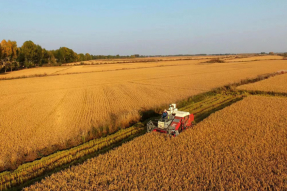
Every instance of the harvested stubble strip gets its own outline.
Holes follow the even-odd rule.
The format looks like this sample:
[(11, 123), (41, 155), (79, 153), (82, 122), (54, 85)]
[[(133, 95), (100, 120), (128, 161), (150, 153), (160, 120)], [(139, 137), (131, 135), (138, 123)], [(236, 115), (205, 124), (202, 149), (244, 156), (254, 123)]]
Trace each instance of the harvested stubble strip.
[(187, 130), (175, 138), (157, 133), (150, 133), (140, 137), (110, 152), (94, 158), (82, 164), (55, 174), (24, 190), (59, 190), (63, 189), (70, 190), (178, 190), (217, 190), (221, 189), (230, 190), (244, 190), (248, 189), (257, 190), (267, 189), (276, 190), (287, 190), (286, 180), (287, 176), (287, 126), (287, 99), (257, 96), (250, 96), (212, 115), (197, 125), (195, 129)]
[(188, 106), (184, 106), (184, 107), (180, 109), (184, 111), (185, 110), (189, 110), (196, 109), (202, 107), (202, 105), (206, 105), (211, 103), (217, 100), (222, 98), (222, 95), (218, 94), (217, 95), (203, 99), (202, 101), (187, 105)]
[(242, 96), (238, 96), (234, 97), (232, 96), (228, 96), (223, 99), (219, 99), (215, 101), (210, 103), (210, 104), (200, 108), (201, 107), (191, 110), (190, 111), (196, 115), (197, 115), (207, 110), (209, 110), (218, 106), (223, 105), (239, 98), (242, 98)]
[(213, 105), (216, 103), (225, 101), (231, 99), (235, 98), (234, 97), (230, 95), (229, 96), (225, 96), (221, 95), (223, 96), (217, 97), (217, 99), (213, 99), (207, 102), (205, 102), (201, 104), (197, 107), (192, 107), (193, 110), (202, 108), (203, 107)]
[(142, 130), (142, 128), (132, 127), (125, 129), (121, 130), (116, 133), (106, 137), (90, 141), (87, 143), (71, 149), (63, 151), (58, 152), (47, 157), (45, 157), (37, 161), (20, 166), (19, 168), (12, 172), (4, 172), (0, 174), (0, 190), (6, 189), (21, 183), (32, 178), (34, 178), (44, 173), (44, 171), (51, 170), (62, 165), (70, 162), (86, 155), (94, 152), (116, 142), (125, 138)]

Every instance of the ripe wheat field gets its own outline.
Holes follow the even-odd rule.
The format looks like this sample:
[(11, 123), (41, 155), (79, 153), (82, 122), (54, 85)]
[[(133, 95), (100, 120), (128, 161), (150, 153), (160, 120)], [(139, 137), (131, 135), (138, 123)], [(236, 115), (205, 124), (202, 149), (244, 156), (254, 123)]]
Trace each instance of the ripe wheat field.
[(248, 56), (240, 58), (240, 56), (233, 58), (231, 57), (226, 59), (226, 61), (233, 62), (243, 62), (254, 61), (269, 60), (280, 60), (284, 57), (276, 55), (275, 55), (268, 55), (264, 56)]
[(248, 84), (237, 87), (237, 89), (242, 90), (261, 91), (272, 92), (283, 93), (287, 93), (287, 74), (281, 74), (283, 75), (278, 75), (265, 80), (260, 81), (255, 83)]
[(84, 73), (9, 80), (0, 80), (0, 152), (0, 171), (13, 168), (25, 161), (31, 161), (42, 156), (53, 152), (59, 149), (63, 149), (80, 144), (85, 140), (96, 137), (89, 132), (96, 129), (98, 137), (106, 131), (113, 132), (119, 129), (128, 126), (131, 121), (137, 121), (139, 117), (139, 110), (146, 110), (168, 104), (230, 83), (237, 82), (243, 79), (256, 77), (257, 75), (274, 72), (286, 68), (287, 60), (280, 60), (230, 63), (200, 64), (199, 62), (184, 60), (173, 62), (173, 66), (166, 62), (148, 63), (148, 67), (114, 70), (101, 70), (94, 72)]
[(149, 133), (135, 139), (110, 152), (91, 159), (80, 165), (74, 166), (48, 177), (24, 190), (142, 190), (287, 190), (287, 126), (287, 98), (256, 96), (249, 96), (244, 99), (211, 115), (191, 129), (186, 130), (176, 138), (172, 138), (165, 134)]
[[(206, 57), (155, 57), (145, 58), (123, 59), (113, 59), (95, 60), (79, 62), (70, 63), (64, 64), (61, 66), (48, 67), (44, 67), (33, 68), (11, 72), (4, 74), (0, 74), (0, 79), (14, 78), (27, 77), (32, 77), (36, 75), (55, 75), (75, 73), (95, 72), (108, 71), (128, 69), (135, 69), (151, 67), (159, 67), (163, 65), (166, 66), (170, 65), (198, 63), (206, 61), (216, 56)], [(189, 62), (181, 62), (186, 60)], [(174, 62), (179, 60), (180, 62)], [(85, 65), (81, 65), (82, 62)]]
[[(142, 62), (146, 63), (151, 62), (172, 61), (189, 60), (202, 60), (211, 59), (215, 57), (222, 57), (227, 58), (236, 57), (233, 55), (229, 55), (227, 56), (177, 56), (159, 57), (147, 57), (131, 58), (107, 59), (100, 59), (87, 61), (83, 61), (81, 62), (88, 65), (99, 64), (113, 64), (132, 63), (138, 63)], [(70, 63), (64, 65), (79, 65), (82, 63), (80, 62), (73, 62), (75, 63)]]
[(272, 55), (274, 56), (253, 56), (239, 55), (237, 56), (231, 55), (227, 56), (208, 56), (180, 57), (156, 57), (146, 58), (124, 59), (98, 60), (84, 61), (85, 65), (80, 65), (81, 62), (69, 63), (62, 66), (50, 67), (45, 67), (33, 68), (11, 72), (4, 74), (0, 74), (0, 79), (14, 78), (29, 77), (48, 75), (52, 76), (53, 75), (71, 74), (82, 73), (87, 73), (109, 71), (124, 70), (133, 69), (150, 68), (168, 66), (177, 66), (203, 63), (213, 58), (219, 58), (227, 62), (245, 62), (263, 60), (281, 60), (283, 56)]

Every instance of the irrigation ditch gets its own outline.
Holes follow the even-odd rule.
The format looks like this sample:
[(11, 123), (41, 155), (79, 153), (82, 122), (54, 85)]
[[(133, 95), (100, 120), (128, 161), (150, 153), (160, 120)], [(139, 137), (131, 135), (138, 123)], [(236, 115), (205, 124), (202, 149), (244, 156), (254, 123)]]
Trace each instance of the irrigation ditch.
[[(141, 113), (142, 119), (141, 121), (128, 128), (120, 130), (108, 136), (92, 140), (67, 150), (59, 151), (35, 161), (21, 165), (15, 171), (5, 171), (0, 174), (0, 190), (19, 190), (45, 178), (45, 177), (70, 167), (72, 165), (80, 164), (89, 159), (105, 153), (133, 139), (146, 133), (146, 129), (145, 127), (150, 118), (155, 118), (160, 116), (159, 112), (163, 108), (156, 108), (158, 109), (145, 111)], [(263, 92), (259, 91), (249, 91), (237, 90), (236, 87), (245, 84), (252, 83), (263, 80), (278, 74), (279, 73), (273, 73), (269, 74), (264, 74), (252, 79), (245, 79), (237, 83), (231, 84), (200, 94), (190, 97), (177, 103), (180, 110), (188, 111), (195, 114), (195, 122), (198, 123), (206, 118), (213, 113), (241, 100), (245, 97), (251, 95), (258, 95), (287, 97), (286, 93)]]

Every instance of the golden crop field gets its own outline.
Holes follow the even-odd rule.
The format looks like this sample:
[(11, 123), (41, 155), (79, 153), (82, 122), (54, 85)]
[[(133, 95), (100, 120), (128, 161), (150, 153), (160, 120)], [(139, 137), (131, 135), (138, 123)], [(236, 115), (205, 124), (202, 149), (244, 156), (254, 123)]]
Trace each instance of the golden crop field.
[(124, 59), (112, 59), (85, 61), (83, 61), (84, 65), (80, 65), (81, 62), (69, 63), (61, 66), (32, 68), (10, 72), (0, 75), (0, 79), (28, 77), (33, 77), (37, 75), (41, 76), (42, 75), (55, 75), (76, 73), (99, 72), (104, 71), (108, 71), (130, 69), (135, 69), (153, 67), (159, 67), (163, 66), (176, 65), (195, 64), (206, 61), (214, 57), (210, 56), (203, 57), (156, 57), (146, 58)]
[[(229, 55), (227, 56), (178, 56), (160, 57), (143, 57), (135, 58), (131, 58), (107, 59), (101, 59), (86, 61), (82, 61), (83, 63), (88, 64), (116, 64), (127, 63), (150, 62), (169, 61), (174, 61), (179, 60), (177, 61), (184, 60), (199, 60), (210, 59), (216, 57), (225, 57), (227, 58), (235, 56), (233, 55)], [(75, 62), (73, 63), (68, 63), (64, 65), (78, 65), (82, 63), (80, 62)]]
[(9, 72), (5, 74), (0, 74), (0, 79), (30, 77), (48, 75), (56, 75), (67, 74), (84, 73), (97, 72), (119, 70), (134, 69), (147, 68), (167, 66), (187, 65), (198, 64), (205, 62), (213, 58), (219, 58), (227, 62), (243, 62), (258, 60), (267, 60), (282, 59), (282, 56), (248, 56), (240, 55), (236, 56), (232, 55), (226, 56), (203, 56), (181, 57), (157, 57), (145, 58), (123, 59), (112, 59), (84, 61), (85, 65), (80, 65), (80, 62), (70, 63), (62, 65), (64, 66), (46, 67), (42, 67), (26, 69), (17, 71)]
[[(273, 92), (283, 93), (287, 93), (287, 74), (281, 74), (283, 75), (278, 75), (274, 77), (254, 83), (244, 85), (237, 87), (237, 89), (242, 90), (260, 91)], [(287, 65), (286, 68), (287, 70)]]
[(62, 74), (79, 73), (83, 73), (98, 72), (107, 71), (126, 70), (136, 69), (149, 68), (161, 67), (170, 66), (174, 66), (191, 65), (198, 64), (204, 61), (205, 61), (209, 60), (207, 59), (203, 60), (193, 60), (175, 61), (154, 62), (150, 62), (142, 63), (143, 62), (136, 63), (132, 63), (112, 64), (92, 65), (83, 65), (75, 66), (56, 72), (56, 74)]
[[(26, 69), (0, 75), (0, 79), (11, 78), (24, 77), (22, 76), (28, 77), (32, 77), (36, 75), (59, 75), (63, 74), (86, 73), (95, 72), (110, 71), (119, 70), (134, 69), (147, 68), (167, 66), (184, 65), (197, 64), (204, 61), (206, 61), (209, 59), (202, 59), (198, 60), (194, 60), (172, 61), (171, 60), (162, 62), (149, 62), (127, 63), (113, 63), (94, 65), (81, 65), (75, 64), (75, 66), (70, 66), (69, 64), (64, 66), (48, 67), (42, 67)], [(97, 60), (95, 61), (87, 61), (84, 63), (97, 62)]]
[(237, 61), (241, 62), (248, 61), (253, 61), (268, 60), (282, 60), (283, 58), (282, 56), (274, 55), (265, 55), (263, 56), (255, 56), (249, 57), (243, 58), (245, 57), (241, 58), (228, 59), (225, 61), (232, 62), (239, 62)]
[(128, 126), (130, 121), (137, 121), (139, 117), (138, 110), (145, 110), (178, 101), (196, 94), (202, 93), (221, 86), (248, 78), (253, 78), (260, 74), (275, 72), (286, 67), (287, 60), (232, 63), (201, 64), (194, 61), (183, 60), (171, 65), (159, 62), (162, 66), (135, 68), (127, 70), (107, 70), (99, 71), (91, 69), (91, 73), (85, 73), (7, 80), (0, 80), (0, 142), (5, 144), (0, 144), (0, 171), (7, 169), (14, 168), (24, 161), (31, 161), (38, 157), (58, 150), (77, 145), (87, 139), (99, 136), (106, 131), (112, 132), (121, 127)]
[(44, 67), (32, 68), (15, 71), (4, 74), (0, 74), (0, 80), (3, 79), (8, 78), (12, 78), (23, 77), (23, 76), (27, 77), (37, 75), (50, 75), (55, 74), (55, 73), (60, 71), (63, 70), (70, 68), (69, 66), (64, 66), (66, 67)]
[(258, 96), (249, 96), (243, 100), (213, 114), (191, 129), (185, 131), (175, 138), (171, 138), (167, 135), (156, 133), (148, 133), (107, 153), (91, 159), (80, 165), (74, 166), (48, 177), (24, 190), (142, 190), (287, 190), (287, 126), (287, 98), (281, 98)]

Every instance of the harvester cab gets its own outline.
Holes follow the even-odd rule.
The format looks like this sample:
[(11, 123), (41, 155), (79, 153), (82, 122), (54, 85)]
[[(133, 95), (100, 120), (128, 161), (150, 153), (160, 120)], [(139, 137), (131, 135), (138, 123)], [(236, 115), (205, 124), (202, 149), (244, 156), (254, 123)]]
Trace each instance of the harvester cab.
[(167, 117), (163, 118), (162, 117), (159, 119), (154, 121), (150, 120), (147, 124), (147, 132), (151, 132), (153, 131), (163, 133), (167, 133), (171, 135), (176, 136), (184, 130), (193, 126), (194, 120), (194, 115), (184, 111), (180, 111), (176, 108), (176, 104), (171, 104), (168, 109), (167, 112)]

